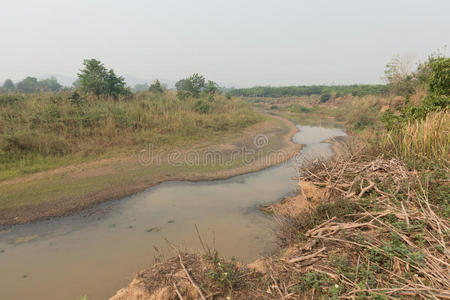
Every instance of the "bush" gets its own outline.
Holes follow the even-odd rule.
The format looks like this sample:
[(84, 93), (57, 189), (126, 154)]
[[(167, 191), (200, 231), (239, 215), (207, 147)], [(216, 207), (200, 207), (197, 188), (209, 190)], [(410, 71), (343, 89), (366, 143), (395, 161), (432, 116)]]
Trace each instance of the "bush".
[(430, 92), (436, 95), (445, 95), (450, 96), (450, 58), (439, 57), (434, 60), (431, 64), (431, 74), (429, 80), (429, 84)]
[(0, 105), (8, 104), (12, 104), (17, 101), (23, 100), (23, 97), (19, 95), (13, 94), (0, 94)]
[[(440, 58), (433, 58), (429, 64), (430, 68), (429, 83), (429, 93), (419, 105), (409, 105), (401, 111), (399, 115), (395, 115), (389, 110), (383, 115), (381, 119), (389, 130), (402, 127), (406, 123), (417, 120), (423, 120), (432, 112), (442, 110), (447, 108), (450, 102), (450, 59), (448, 58), (439, 57)], [(409, 97), (407, 97), (407, 104), (409, 101)]]
[(327, 102), (327, 100), (328, 102), (331, 96), (329, 93), (325, 93), (327, 94), (322, 94), (320, 98), (320, 102), (323, 103)]
[(196, 101), (194, 108), (195, 111), (199, 113), (206, 114), (210, 111), (210, 104), (208, 100), (202, 99), (200, 99)]

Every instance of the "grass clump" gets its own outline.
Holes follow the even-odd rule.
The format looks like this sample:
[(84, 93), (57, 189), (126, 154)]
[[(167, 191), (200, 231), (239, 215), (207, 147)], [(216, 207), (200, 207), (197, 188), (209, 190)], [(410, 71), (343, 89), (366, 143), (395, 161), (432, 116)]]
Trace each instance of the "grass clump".
[(428, 114), (424, 119), (411, 120), (407, 122), (402, 126), (388, 131), (383, 137), (382, 144), (387, 151), (391, 151), (393, 155), (402, 159), (407, 160), (410, 164), (416, 165), (426, 161), (448, 164), (448, 160), (450, 147), (450, 116), (448, 110), (443, 110)]

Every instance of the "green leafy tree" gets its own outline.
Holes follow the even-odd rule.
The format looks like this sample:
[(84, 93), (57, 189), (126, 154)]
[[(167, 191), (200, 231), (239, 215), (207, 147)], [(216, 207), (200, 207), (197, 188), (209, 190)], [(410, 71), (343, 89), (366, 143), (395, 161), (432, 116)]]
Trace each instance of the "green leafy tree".
[(430, 92), (436, 95), (443, 95), (450, 96), (450, 58), (440, 57), (434, 60), (430, 65), (431, 69), (431, 74), (429, 80), (429, 86)]
[(149, 90), (149, 91), (155, 94), (162, 94), (164, 92), (164, 88), (160, 82), (159, 80), (156, 80), (150, 85)]
[[(431, 112), (446, 109), (450, 103), (450, 59), (442, 56), (433, 56), (435, 57), (430, 57), (428, 61), (418, 67), (418, 71), (414, 74), (420, 74), (427, 80), (429, 88), (429, 93), (419, 105), (407, 105), (399, 114), (395, 114), (390, 111), (385, 112), (381, 119), (385, 124), (388, 129), (400, 128), (404, 123), (412, 120), (423, 119)], [(407, 94), (407, 101), (409, 97)]]
[(37, 78), (31, 77), (26, 77), (26, 78), (17, 84), (17, 91), (24, 93), (34, 93), (39, 91), (39, 84)]
[(52, 91), (54, 92), (59, 91), (62, 87), (62, 85), (58, 83), (58, 82), (55, 77), (52, 76), (52, 77), (48, 79), (40, 80), (38, 83), (40, 90), (48, 91)]
[(6, 79), (3, 85), (3, 90), (6, 92), (14, 92), (16, 88), (12, 80), (10, 79)]
[(205, 78), (198, 74), (196, 73), (191, 76), (187, 78), (185, 84), (188, 83), (186, 86), (188, 91), (194, 96), (192, 97), (198, 98), (200, 95), (200, 93), (205, 86)]
[(147, 91), (149, 89), (149, 85), (146, 83), (142, 83), (144, 84), (136, 84), (132, 89), (133, 92), (140, 92)]
[(117, 76), (111, 68), (107, 73), (105, 81), (106, 89), (105, 93), (116, 98), (120, 95), (125, 95), (129, 93), (129, 91), (126, 86), (125, 80), (122, 76)]
[(219, 88), (218, 84), (213, 81), (209, 80), (208, 81), (205, 87), (204, 91), (210, 96), (214, 96), (215, 94), (219, 93)]
[(87, 93), (91, 93), (99, 97), (104, 94), (112, 96), (116, 98), (120, 95), (123, 95), (129, 93), (129, 91), (126, 85), (124, 78), (116, 75), (112, 69), (108, 70), (101, 62), (95, 59), (89, 59), (83, 61), (84, 68), (78, 73), (78, 77), (79, 89), (83, 92)]
[(197, 73), (194, 73), (193, 75), (185, 79), (183, 79), (177, 82), (175, 86), (176, 86), (178, 92), (177, 94), (180, 99), (184, 99), (186, 97), (191, 96), (195, 98), (199, 98), (201, 93), (205, 87), (205, 78)]
[(184, 84), (186, 80), (184, 79), (182, 79), (180, 80), (175, 83), (175, 87), (177, 91), (182, 91), (183, 89)]
[(95, 59), (89, 59), (83, 61), (84, 68), (78, 74), (79, 89), (84, 92), (88, 93), (92, 93), (98, 97), (106, 92), (106, 79), (108, 75), (107, 69), (105, 67), (101, 62)]

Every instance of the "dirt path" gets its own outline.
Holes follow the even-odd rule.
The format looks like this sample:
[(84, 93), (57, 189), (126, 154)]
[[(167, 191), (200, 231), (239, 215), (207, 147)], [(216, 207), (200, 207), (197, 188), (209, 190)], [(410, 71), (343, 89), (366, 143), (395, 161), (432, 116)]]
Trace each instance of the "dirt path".
[(142, 150), (132, 155), (74, 165), (12, 179), (0, 183), (0, 225), (19, 224), (43, 219), (71, 214), (104, 201), (125, 197), (165, 181), (177, 180), (196, 181), (223, 179), (260, 170), (287, 160), (299, 152), (301, 146), (290, 141), (297, 130), (293, 123), (281, 117), (272, 116), (269, 120), (251, 127), (238, 134), (228, 135), (202, 143), (193, 149), (179, 149), (153, 152), (151, 148)]

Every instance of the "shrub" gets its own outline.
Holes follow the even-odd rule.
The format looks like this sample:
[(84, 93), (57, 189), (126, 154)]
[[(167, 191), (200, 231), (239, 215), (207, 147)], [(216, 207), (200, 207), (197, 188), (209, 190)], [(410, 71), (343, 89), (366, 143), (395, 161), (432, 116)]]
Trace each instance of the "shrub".
[(0, 105), (7, 104), (13, 104), (14, 102), (22, 100), (23, 98), (22, 96), (14, 94), (0, 94)]
[(320, 102), (323, 103), (327, 102), (327, 100), (328, 102), (331, 96), (329, 93), (325, 93), (327, 94), (322, 94), (320, 98)]
[(210, 101), (204, 99), (200, 99), (196, 101), (194, 108), (195, 111), (199, 113), (206, 114), (210, 111)]

